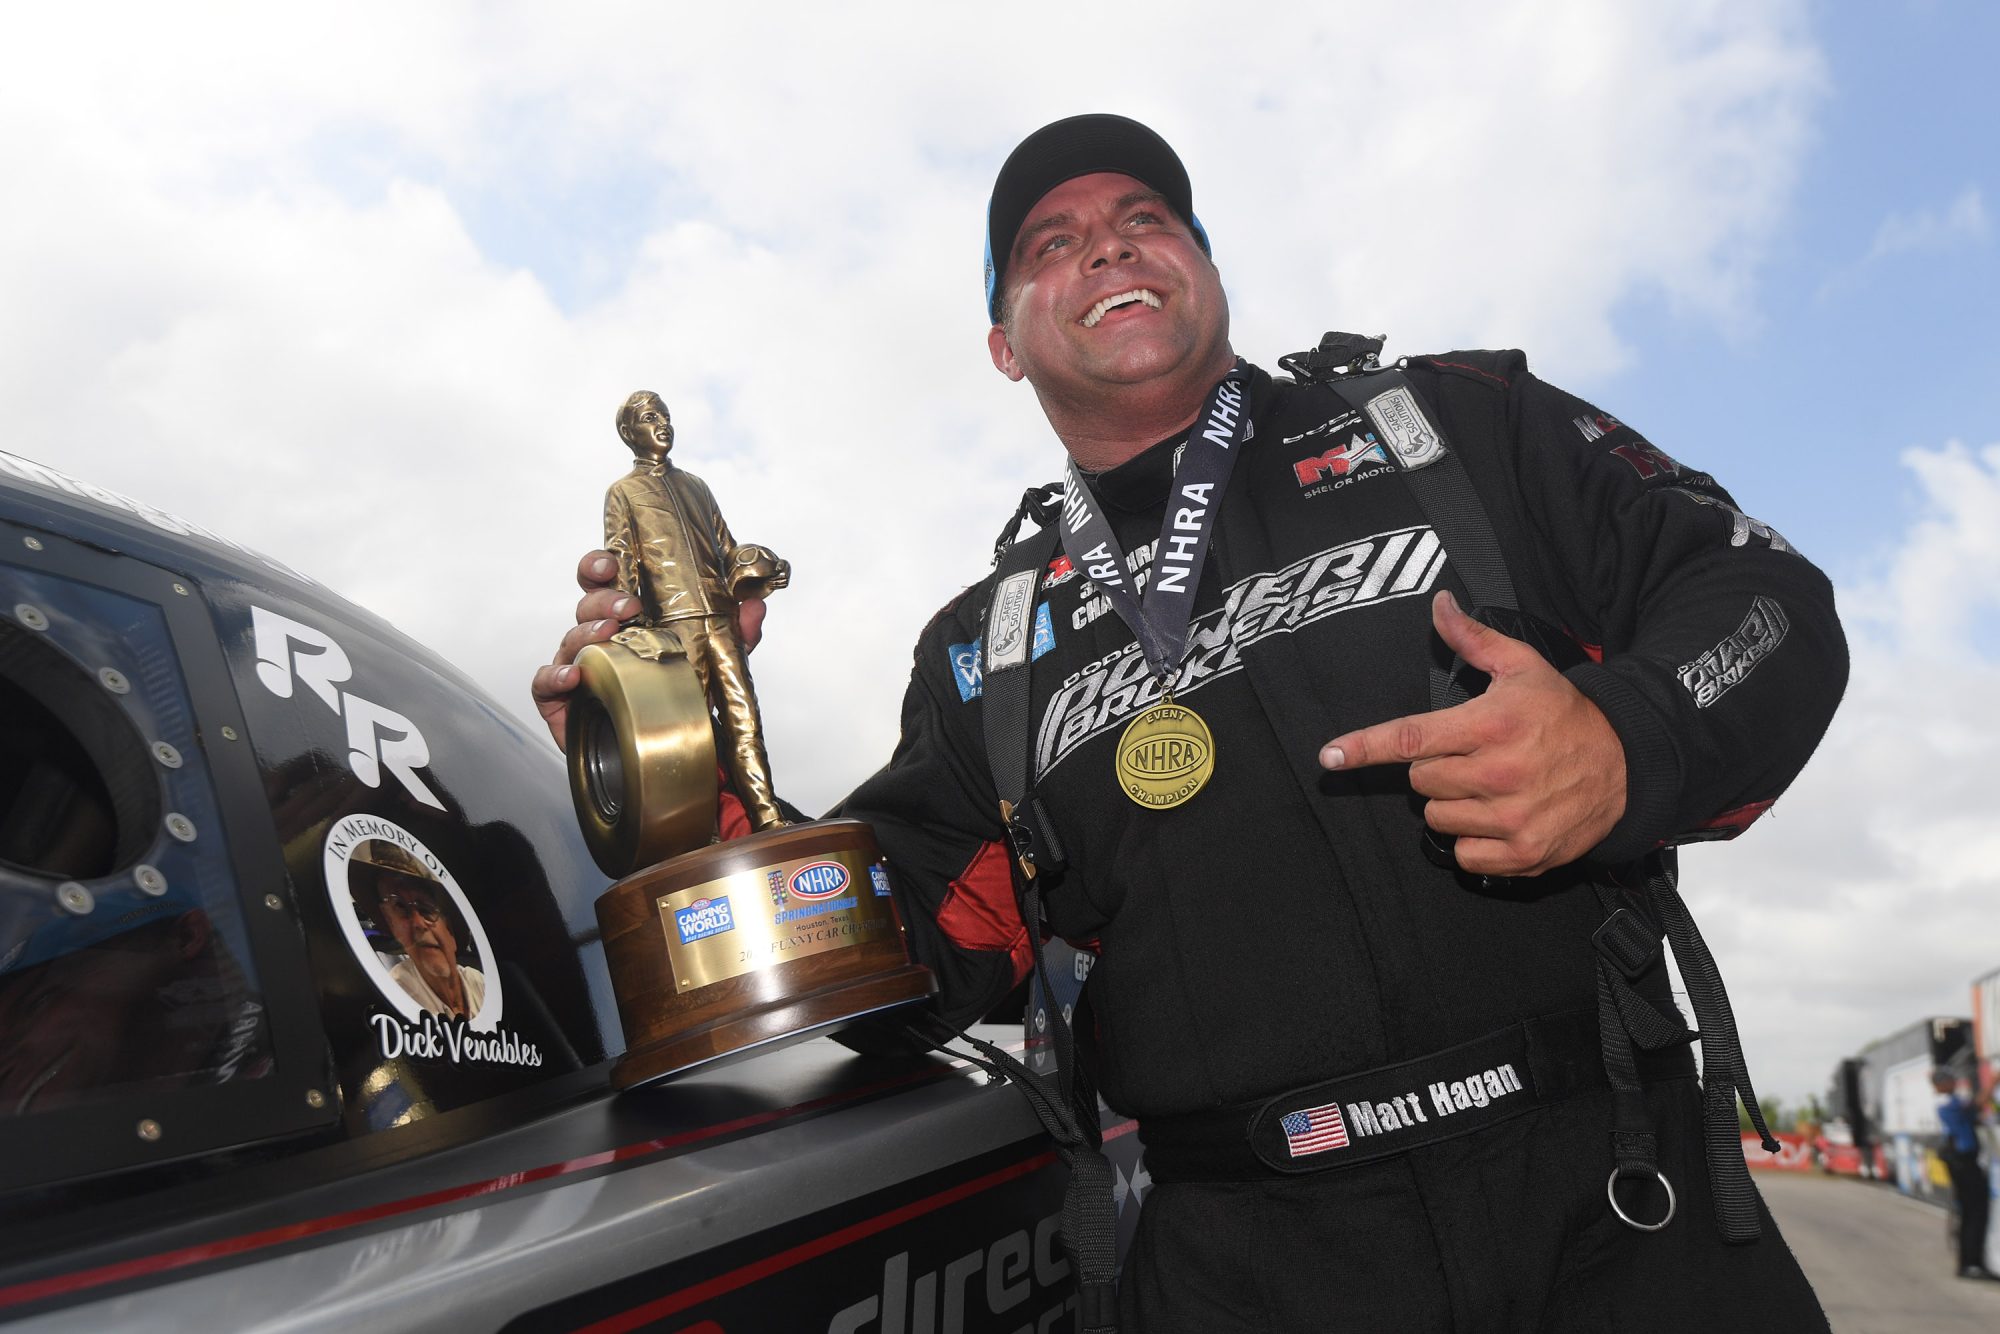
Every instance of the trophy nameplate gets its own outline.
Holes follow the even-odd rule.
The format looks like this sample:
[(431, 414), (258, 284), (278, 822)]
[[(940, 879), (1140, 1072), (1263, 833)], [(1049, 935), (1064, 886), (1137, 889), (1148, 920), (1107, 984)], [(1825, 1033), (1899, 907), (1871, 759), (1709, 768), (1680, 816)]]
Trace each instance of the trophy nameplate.
[[(871, 830), (859, 821), (817, 821), (703, 847), (621, 880), (597, 900), (596, 908), (628, 1049), (613, 1071), (613, 1085), (624, 1089), (708, 1062), (823, 1034), (874, 1011), (929, 996), (936, 989), (931, 973), (910, 961)], [(822, 898), (801, 897), (801, 891), (823, 891)]]
[[(766, 595), (787, 583), (790, 568), (766, 548), (734, 543), (703, 482), (666, 462), (674, 432), (658, 396), (639, 392), (619, 410), (619, 433), (639, 459), (606, 496), (606, 545), (619, 560), (618, 585), (645, 608), (612, 642), (587, 646), (576, 657), (580, 678), (569, 708), (566, 742), (572, 797), (586, 842), (601, 869), (619, 879), (594, 904), (628, 1049), (611, 1073), (615, 1088), (630, 1088), (707, 1064), (830, 1032), (873, 1012), (928, 997), (937, 989), (931, 973), (911, 961), (873, 832), (858, 820), (787, 823), (777, 807), (735, 616), (740, 597)], [(713, 842), (724, 770), (756, 832), (727, 842)]]

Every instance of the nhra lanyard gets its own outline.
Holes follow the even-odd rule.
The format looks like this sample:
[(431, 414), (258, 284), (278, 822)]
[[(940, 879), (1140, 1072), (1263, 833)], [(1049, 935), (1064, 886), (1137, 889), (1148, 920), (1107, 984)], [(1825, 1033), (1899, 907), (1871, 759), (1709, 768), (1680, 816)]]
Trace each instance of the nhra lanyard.
[(1182, 661), (1197, 587), (1220, 506), (1241, 445), (1253, 436), (1247, 390), (1250, 377), (1249, 364), (1240, 357), (1210, 393), (1180, 452), (1149, 578), (1142, 595), (1135, 595), (1126, 567), (1126, 555), (1089, 486), (1072, 460), (1068, 467), (1060, 524), (1062, 544), (1071, 562), (1104, 591), (1135, 636), (1155, 677), (1168, 689)]

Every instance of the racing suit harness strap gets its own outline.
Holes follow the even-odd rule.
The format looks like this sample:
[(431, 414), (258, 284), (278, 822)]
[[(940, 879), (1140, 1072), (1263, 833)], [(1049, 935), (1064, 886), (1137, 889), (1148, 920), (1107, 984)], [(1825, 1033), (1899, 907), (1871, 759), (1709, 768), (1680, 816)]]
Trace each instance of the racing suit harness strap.
[[(997, 575), (981, 638), (982, 724), (1002, 820), (1013, 848), (1017, 900), (1035, 960), (1035, 972), (1045, 995), (1052, 995), (1041, 945), (1043, 887), (1064, 870), (1065, 861), (1050, 819), (1033, 789), (1030, 679), (1036, 595), (1058, 539), (1053, 487), (1027, 491), (1011, 525), (996, 544)], [(1026, 1095), (1069, 1169), (1062, 1213), (1062, 1237), (1077, 1272), (1078, 1327), (1083, 1334), (1113, 1334), (1116, 1328), (1116, 1222), (1112, 1169), (1102, 1153), (1095, 1087), (1081, 1068), (1071, 1027), (1052, 1005), (1050, 1019), (1058, 1069), (1055, 1085), (1009, 1059), (1004, 1068)], [(1042, 525), (1038, 532), (1015, 540), (1022, 519), (1031, 515)]]
[[(1583, 1010), (1531, 1019), (1430, 1055), (1293, 1089), (1258, 1103), (1243, 1103), (1206, 1112), (1142, 1119), (1139, 1130), (1149, 1170), (1157, 1182), (1239, 1180), (1295, 1175), (1367, 1163), (1468, 1134), (1581, 1093), (1603, 1090), (1608, 1082), (1601, 1054), (1598, 1014)], [(1693, 1055), (1684, 1047), (1633, 1057), (1635, 1075), (1650, 1081), (1694, 1076)]]
[[(1607, 917), (1592, 937), (1597, 953), (1598, 1017), (1606, 1076), (1613, 1091), (1613, 1171), (1605, 1187), (1613, 1212), (1631, 1228), (1656, 1232), (1672, 1219), (1675, 1205), (1672, 1185), (1658, 1169), (1658, 1137), (1646, 1109), (1634, 1049), (1657, 1050), (1685, 1042), (1691, 1036), (1680, 1022), (1669, 1019), (1631, 986), (1660, 960), (1659, 932), (1634, 911), (1619, 904), (1613, 890), (1600, 884), (1596, 890)], [(1633, 1212), (1618, 1195), (1620, 1181), (1651, 1181), (1658, 1178), (1668, 1201), (1658, 1216)]]
[(1781, 1146), (1768, 1129), (1749, 1076), (1733, 1014), (1717, 965), (1677, 889), (1677, 866), (1670, 850), (1649, 859), (1648, 897), (1659, 914), (1681, 970), (1700, 1029), (1703, 1052), (1703, 1114), (1706, 1157), (1716, 1213), (1725, 1242), (1755, 1242), (1761, 1234), (1756, 1191), (1749, 1177), (1735, 1110), (1739, 1099), (1766, 1152), (1777, 1153)]
[[(1320, 383), (1365, 417), (1394, 454), (1402, 477), (1447, 551), (1474, 605), (1471, 614), (1517, 638), (1548, 641), (1521, 609), (1490, 519), (1460, 458), (1399, 368), (1377, 368), (1380, 341), (1329, 333), (1316, 351), (1284, 360), (1299, 379)], [(1670, 852), (1647, 858), (1645, 899), (1658, 913), (1688, 979), (1690, 996), (1704, 1039), (1704, 1139), (1719, 1228), (1729, 1242), (1754, 1241), (1761, 1232), (1736, 1130), (1735, 1107), (1738, 1091), (1767, 1148), (1776, 1151), (1756, 1105), (1720, 975), (1675, 886)], [(1687, 1029), (1638, 995), (1631, 983), (1658, 961), (1658, 930), (1621, 905), (1607, 887), (1599, 886), (1607, 920), (1593, 937), (1598, 953), (1599, 1028), (1603, 1074), (1614, 1089), (1613, 1176), (1607, 1187), (1611, 1207), (1623, 1221), (1641, 1230), (1657, 1230), (1673, 1215), (1670, 1183), (1666, 1216), (1654, 1223), (1629, 1216), (1617, 1195), (1618, 1182), (1657, 1176), (1656, 1135), (1645, 1110), (1634, 1044), (1644, 1051), (1659, 1051), (1686, 1041)], [(1455, 658), (1448, 669), (1432, 668), (1431, 707), (1442, 710), (1466, 701), (1472, 694), (1460, 677), (1465, 664)], [(1424, 852), (1434, 863), (1455, 870), (1451, 840), (1425, 829)], [(1555, 661), (1546, 641), (1536, 645)]]
[(1442, 542), (1475, 607), (1515, 610), (1518, 605), (1512, 580), (1484, 508), (1461, 459), (1423, 408), (1407, 378), (1398, 369), (1382, 369), (1322, 382), (1355, 411), (1366, 417), (1392, 448), (1402, 475)]
[[(1003, 819), (1021, 872), (1030, 879), (1038, 869), (1060, 875), (1064, 860), (1053, 827), (1039, 799), (1032, 794), (1029, 667), (1033, 654), (1035, 604), (1042, 571), (1053, 556), (1059, 536), (1054, 518), (1062, 488), (1052, 486), (1028, 489), (1010, 525), (996, 543), (997, 579), (985, 617), (980, 656), (983, 732)], [(1026, 537), (1014, 539), (1023, 518), (1033, 517), (1043, 526)], [(1031, 933), (1039, 923), (1024, 919)]]
[[(1399, 369), (1376, 369), (1368, 340), (1361, 343), (1361, 374), (1320, 380), (1353, 411), (1367, 418), (1392, 448), (1400, 474), (1442, 544), (1471, 601), (1468, 613), (1515, 637), (1543, 640), (1540, 634), (1522, 635), (1516, 592), (1489, 517), (1456, 450), (1426, 412), (1409, 381)], [(1465, 663), (1455, 654), (1448, 666), (1430, 666), (1430, 704), (1435, 712), (1466, 702), (1475, 692), (1464, 683)], [(1420, 844), (1426, 858), (1444, 869), (1457, 870), (1452, 846), (1456, 838), (1424, 828)], [(1329, 334), (1321, 343), (1348, 352), (1343, 335)]]

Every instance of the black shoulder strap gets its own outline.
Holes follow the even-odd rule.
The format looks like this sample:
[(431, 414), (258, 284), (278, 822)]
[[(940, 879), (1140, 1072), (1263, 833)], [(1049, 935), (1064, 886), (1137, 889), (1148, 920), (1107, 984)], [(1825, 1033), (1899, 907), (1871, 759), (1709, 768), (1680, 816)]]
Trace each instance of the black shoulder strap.
[[(1048, 486), (1027, 491), (1012, 523), (996, 545), (996, 577), (990, 601), (984, 614), (980, 663), (982, 676), (982, 725), (995, 786), (1018, 855), (1029, 869), (1038, 864), (1058, 871), (1062, 858), (1040, 804), (1031, 794), (1032, 780), (1029, 669), (1033, 656), (1035, 607), (1041, 578), (1055, 552), (1059, 536), (1054, 507), (1060, 504), (1060, 486)], [(1023, 518), (1034, 517), (1042, 526), (1025, 537), (1015, 538)]]
[[(996, 546), (997, 574), (981, 632), (982, 725), (1001, 815), (1013, 847), (1017, 903), (1033, 949), (1036, 976), (1045, 996), (1053, 997), (1041, 945), (1043, 887), (1065, 867), (1061, 847), (1039, 797), (1034, 793), (1030, 685), (1037, 597), (1043, 575), (1056, 550), (1061, 487), (1031, 488)], [(1016, 1065), (1008, 1071), (1022, 1087), (1071, 1171), (1063, 1207), (1062, 1234), (1078, 1276), (1078, 1327), (1082, 1334), (1116, 1334), (1116, 1217), (1111, 1166), (1102, 1153), (1095, 1086), (1081, 1067), (1071, 1026), (1051, 1000), (1049, 1014), (1057, 1065), (1056, 1088), (1050, 1089), (1042, 1078)], [(1032, 516), (1042, 527), (1016, 540), (1022, 519)]]
[[(1398, 460), (1400, 473), (1445, 549), (1472, 602), (1470, 614), (1494, 623), (1509, 634), (1521, 634), (1518, 602), (1514, 586), (1487, 511), (1471, 481), (1462, 458), (1428, 412), (1400, 368), (1394, 367), (1320, 381), (1367, 420)], [(1447, 666), (1432, 665), (1430, 676), (1431, 707), (1438, 711), (1465, 702), (1473, 694), (1464, 681), (1465, 664), (1455, 655)], [(1454, 866), (1448, 837), (1425, 831), (1425, 854), (1438, 864)]]
[[(1366, 418), (1397, 459), (1406, 481), (1474, 601), (1473, 614), (1489, 609), (1520, 613), (1515, 590), (1487, 511), (1458, 455), (1399, 367), (1375, 369), (1379, 341), (1330, 334), (1317, 351), (1286, 362), (1296, 376), (1324, 385)], [(1718, 1225), (1727, 1242), (1755, 1241), (1762, 1231), (1736, 1128), (1735, 1106), (1740, 1094), (1767, 1149), (1776, 1151), (1757, 1104), (1719, 972), (1676, 888), (1671, 854), (1656, 854), (1646, 862), (1648, 899), (1660, 914), (1688, 984), (1704, 1049), (1704, 1138)], [(1635, 1224), (1617, 1203), (1616, 1182), (1658, 1177), (1655, 1136), (1644, 1103), (1632, 1046), (1654, 1049), (1690, 1038), (1682, 1023), (1669, 1019), (1630, 986), (1657, 959), (1659, 931), (1601, 891), (1607, 919), (1594, 938), (1599, 953), (1600, 1034), (1615, 1103), (1613, 1205), (1622, 1220), (1649, 1231), (1665, 1224)], [(1432, 707), (1439, 710), (1469, 699), (1455, 659), (1448, 670), (1432, 669)], [(1426, 853), (1449, 857), (1449, 846), (1427, 831)]]
[(1427, 412), (1406, 376), (1398, 368), (1388, 368), (1322, 382), (1371, 423), (1378, 436), (1395, 454), (1405, 480), (1443, 544), (1476, 606), (1518, 611), (1515, 590), (1487, 512), (1473, 486), (1462, 459)]

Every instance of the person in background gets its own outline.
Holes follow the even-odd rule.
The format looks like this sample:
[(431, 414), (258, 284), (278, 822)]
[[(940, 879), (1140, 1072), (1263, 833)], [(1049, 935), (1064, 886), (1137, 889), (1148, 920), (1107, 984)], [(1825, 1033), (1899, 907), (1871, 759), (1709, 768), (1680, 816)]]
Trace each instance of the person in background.
[(1987, 1176), (1980, 1159), (1977, 1114), (1971, 1102), (1959, 1092), (1957, 1076), (1941, 1067), (1933, 1073), (1933, 1087), (1940, 1096), (1938, 1114), (1946, 1136), (1940, 1152), (1948, 1170), (1959, 1215), (1959, 1240), (1958, 1277), (1971, 1279), (1991, 1279), (1995, 1277), (1984, 1265), (1990, 1198)]

